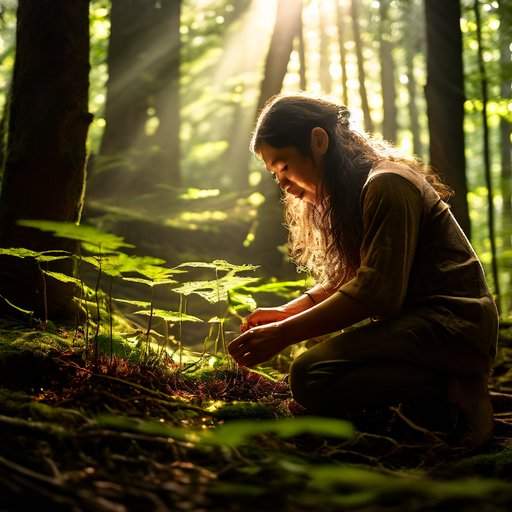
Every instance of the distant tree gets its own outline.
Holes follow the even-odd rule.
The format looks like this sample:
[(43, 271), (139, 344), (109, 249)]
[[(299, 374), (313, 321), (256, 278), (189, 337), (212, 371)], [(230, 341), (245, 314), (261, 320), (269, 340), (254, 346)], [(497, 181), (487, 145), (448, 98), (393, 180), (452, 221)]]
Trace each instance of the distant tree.
[[(503, 203), (502, 212), (503, 237), (505, 248), (510, 248), (512, 244), (512, 159), (512, 146), (511, 142), (512, 132), (512, 124), (507, 116), (503, 115), (500, 118), (500, 149), (501, 171), (501, 190)], [(512, 40), (512, 9), (508, 3), (503, 0), (499, 0), (499, 10), (498, 10), (500, 22), (499, 36), (500, 56), (500, 94), (502, 101), (510, 103), (512, 100), (512, 54), (510, 44)]]
[(325, 0), (318, 0), (318, 21), (319, 47), (319, 69), (318, 67), (320, 84), (323, 93), (330, 94), (332, 90), (332, 79), (330, 71), (330, 38), (327, 31), (326, 6), (327, 5)]
[(336, 0), (336, 22), (337, 26), (339, 50), (340, 58), (342, 86), (342, 92), (343, 104), (347, 106), (349, 102), (348, 97), (348, 85), (347, 62), (347, 53), (345, 48), (347, 24), (345, 22), (345, 12), (343, 4), (340, 0)]
[[(5, 247), (23, 247), (38, 251), (58, 248), (72, 250), (73, 244), (62, 241), (58, 242), (47, 235), (17, 225), (18, 220), (26, 218), (78, 222), (80, 218), (85, 183), (86, 136), (92, 117), (88, 112), (89, 35), (89, 0), (37, 0), (19, 0), (17, 14), (16, 51), (9, 106), (7, 150), (4, 179), (0, 197), (0, 246)], [(3, 257), (0, 268), (0, 293), (14, 303), (32, 310), (42, 318), (43, 305), (41, 277), (35, 266), (24, 261)], [(47, 287), (48, 313), (53, 317), (72, 318), (75, 312), (72, 306), (73, 287), (48, 279)], [(60, 265), (60, 270), (71, 272), (70, 262)]]
[(413, 149), (414, 154), (423, 158), (423, 147), (421, 139), (421, 134), (417, 101), (417, 90), (418, 86), (416, 81), (414, 60), (420, 51), (422, 47), (424, 27), (420, 6), (416, 0), (403, 0), (401, 6), (404, 31), (405, 65), (406, 65), (408, 100), (407, 104), (410, 126), (410, 130), (412, 135)]
[(264, 72), (264, 76), (260, 88), (260, 92), (257, 104), (257, 114), (261, 109), (268, 98), (280, 92), (287, 69), (293, 47), (293, 41), (299, 32), (302, 10), (302, 0), (278, 0), (277, 7), (277, 11), (269, 48), (265, 61)]
[[(260, 93), (257, 105), (257, 114), (271, 96), (280, 93), (293, 46), (293, 41), (298, 33), (302, 8), (302, 0), (278, 0), (276, 18), (270, 44), (265, 63), (264, 77), (261, 83)], [(260, 191), (265, 195), (265, 201), (258, 211), (258, 225), (255, 231), (255, 239), (250, 248), (251, 256), (254, 260), (277, 270), (282, 266), (283, 258), (277, 247), (286, 242), (287, 234), (282, 225), (282, 214), (280, 200), (280, 191), (270, 179), (265, 176), (260, 185)]]
[(393, 44), (391, 40), (391, 23), (389, 17), (390, 0), (380, 0), (379, 5), (379, 56), (381, 72), (381, 85), (383, 105), (383, 124), (382, 128), (383, 138), (392, 142), (396, 142), (398, 129), (397, 118), (396, 96), (395, 75), (395, 64), (392, 52), (393, 50)]
[[(90, 182), (94, 196), (110, 194), (117, 189), (126, 194), (133, 190), (139, 193), (141, 189), (150, 190), (155, 183), (167, 182), (178, 186), (180, 182), (179, 153), (179, 120), (180, 12), (181, 2), (177, 0), (112, 0), (110, 17), (111, 27), (107, 60), (109, 75), (107, 86), (105, 110), (106, 125), (100, 148), (99, 169), (94, 171), (94, 179)], [(146, 134), (146, 125), (151, 118), (159, 124), (154, 134)], [(102, 162), (107, 171), (101, 171)]]
[(300, 23), (298, 33), (298, 44), (299, 66), (300, 89), (304, 91), (307, 87), (307, 82), (306, 59), (306, 53), (304, 37), (304, 28), (302, 12), (302, 7), (301, 10)]
[(470, 223), (467, 199), (467, 188), (465, 166), (463, 121), (465, 100), (462, 53), (462, 36), (460, 28), (461, 11), (459, 1), (440, 2), (436, 0), (425, 0), (427, 55), (427, 83), (425, 88), (430, 139), (430, 162), (441, 174), (456, 193), (452, 201), (452, 210), (465, 233), (470, 236)]
[(359, 0), (351, 0), (351, 7), (352, 29), (357, 59), (359, 86), (361, 101), (361, 106), (363, 111), (365, 131), (373, 132), (374, 128), (369, 105), (366, 87), (366, 74), (364, 66), (364, 61), (362, 41), (360, 32), (359, 19), (360, 15), (359, 6)]

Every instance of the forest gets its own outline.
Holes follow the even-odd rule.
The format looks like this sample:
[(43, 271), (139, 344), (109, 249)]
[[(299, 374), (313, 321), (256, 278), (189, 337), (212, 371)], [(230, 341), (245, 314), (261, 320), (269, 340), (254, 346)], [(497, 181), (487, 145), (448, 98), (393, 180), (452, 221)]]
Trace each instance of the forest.
[[(497, 0), (0, 0), (0, 433), (0, 510), (74, 511), (399, 511), (509, 511), (512, 499), (512, 1)], [(384, 140), (433, 167), (454, 193), (450, 209), (478, 255), (499, 314), (498, 350), (489, 383), (494, 429), (491, 440), (476, 448), (453, 443), (453, 432), (443, 430), (443, 410), (426, 403), (399, 402), (337, 417), (311, 415), (292, 396), (288, 375), (291, 362), (312, 347), (340, 333), (327, 334), (293, 344), (265, 362), (249, 368), (237, 363), (228, 350), (250, 312), (295, 300), (315, 284), (315, 277), (292, 260), (282, 211), (283, 193), (249, 146), (259, 112), (273, 95), (304, 92), (349, 107), (351, 128)]]

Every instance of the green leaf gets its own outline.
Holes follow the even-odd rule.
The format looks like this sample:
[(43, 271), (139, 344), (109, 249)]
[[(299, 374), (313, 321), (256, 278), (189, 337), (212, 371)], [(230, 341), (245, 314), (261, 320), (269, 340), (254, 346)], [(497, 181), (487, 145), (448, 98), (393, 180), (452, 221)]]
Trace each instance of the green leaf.
[(228, 298), (228, 291), (238, 287), (247, 285), (258, 280), (258, 278), (240, 277), (229, 271), (229, 273), (218, 279), (206, 281), (193, 281), (187, 282), (176, 288), (172, 289), (173, 292), (187, 296), (191, 294), (197, 294), (206, 300), (211, 303), (216, 303), (220, 301), (226, 301)]
[(154, 309), (153, 311), (149, 310), (141, 310), (134, 313), (135, 314), (149, 316), (152, 314), (153, 317), (162, 319), (169, 322), (204, 322), (200, 318), (190, 315), (183, 313), (158, 309)]
[(230, 263), (224, 260), (215, 260), (210, 263), (208, 262), (186, 262), (181, 264), (176, 267), (178, 268), (182, 267), (201, 268), (209, 268), (218, 270), (223, 271), (227, 271), (236, 273), (244, 271), (251, 271), (256, 270), (260, 266), (247, 264), (238, 265)]
[(17, 224), (27, 227), (31, 227), (46, 232), (51, 232), (57, 237), (75, 240), (91, 245), (94, 250), (100, 249), (105, 252), (114, 251), (122, 247), (133, 247), (133, 245), (124, 242), (123, 238), (113, 234), (107, 233), (89, 225), (77, 225), (73, 223), (42, 220), (20, 220)]
[(0, 255), (4, 255), (22, 258), (32, 257), (38, 261), (49, 262), (57, 260), (65, 259), (70, 257), (70, 253), (66, 251), (58, 251), (60, 250), (50, 251), (37, 252), (26, 248), (0, 248)]
[(63, 273), (44, 270), (43, 269), (43, 273), (61, 282), (68, 283), (72, 283), (78, 286), (82, 285), (81, 284), (81, 281), (75, 277), (69, 276)]
[(134, 306), (146, 308), (151, 306), (151, 302), (145, 301), (133, 300), (118, 298), (113, 298), (114, 301), (129, 304)]
[(206, 431), (203, 438), (204, 442), (223, 445), (237, 446), (245, 442), (249, 437), (260, 434), (269, 433), (273, 433), (280, 437), (286, 438), (305, 433), (348, 439), (354, 435), (354, 430), (351, 424), (345, 421), (330, 418), (312, 417), (297, 417), (293, 418), (285, 418), (277, 420), (263, 420), (259, 421), (249, 420), (234, 421), (221, 425), (215, 429), (210, 431)]
[(173, 284), (177, 282), (177, 281), (170, 279), (163, 279), (156, 281), (148, 279), (141, 278), (127, 277), (123, 277), (123, 280), (142, 284), (152, 287), (159, 285), (168, 284)]

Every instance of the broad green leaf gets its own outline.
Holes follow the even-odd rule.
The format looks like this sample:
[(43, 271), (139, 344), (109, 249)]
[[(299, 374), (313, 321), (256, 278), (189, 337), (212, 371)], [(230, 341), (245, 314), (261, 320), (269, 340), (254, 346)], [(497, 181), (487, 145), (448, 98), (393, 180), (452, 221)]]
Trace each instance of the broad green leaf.
[(78, 286), (80, 286), (81, 285), (81, 281), (75, 277), (69, 276), (63, 273), (44, 270), (43, 269), (43, 273), (61, 282), (68, 283), (72, 283)]
[(226, 301), (228, 297), (228, 291), (238, 287), (247, 285), (258, 280), (258, 278), (240, 277), (229, 271), (229, 273), (218, 279), (206, 281), (193, 281), (187, 282), (176, 288), (172, 289), (173, 292), (187, 296), (191, 294), (197, 294), (206, 300), (211, 303), (216, 303), (220, 301)]
[(208, 323), (224, 323), (226, 319), (221, 317), (215, 316), (208, 320)]
[(60, 222), (44, 220), (20, 220), (17, 224), (27, 227), (31, 227), (43, 231), (52, 233), (57, 237), (75, 240), (91, 245), (96, 250), (100, 249), (105, 252), (114, 251), (122, 247), (133, 247), (131, 244), (125, 243), (123, 238), (113, 234), (107, 233), (89, 225), (77, 225), (73, 223), (65, 222)]
[(162, 319), (169, 322), (204, 322), (200, 318), (190, 315), (183, 313), (158, 309), (154, 309), (153, 311), (149, 310), (141, 310), (134, 313), (140, 315), (151, 316)]
[(132, 300), (119, 298), (113, 298), (114, 301), (129, 304), (134, 306), (146, 308), (151, 306), (151, 302), (147, 301)]

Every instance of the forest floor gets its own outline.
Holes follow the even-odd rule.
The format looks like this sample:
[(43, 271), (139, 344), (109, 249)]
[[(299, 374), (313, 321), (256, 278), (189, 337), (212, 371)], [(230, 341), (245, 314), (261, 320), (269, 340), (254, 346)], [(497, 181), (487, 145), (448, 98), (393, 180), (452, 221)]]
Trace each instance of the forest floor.
[(75, 510), (98, 511), (152, 510), (217, 511), (316, 511), (345, 510), (370, 511), (509, 511), (512, 503), (512, 330), (502, 330), (499, 355), (492, 381), (492, 395), (495, 412), (495, 436), (486, 447), (475, 453), (447, 442), (449, 438), (407, 413), (407, 403), (383, 410), (367, 411), (347, 421), (308, 417), (291, 398), (285, 377), (237, 368), (222, 359), (208, 355), (179, 367), (167, 356), (135, 358), (109, 354), (108, 340), (103, 340), (97, 358), (85, 354), (80, 335), (54, 326), (45, 330), (4, 322), (0, 323), (0, 429), (3, 443), (0, 453), (0, 510)]

